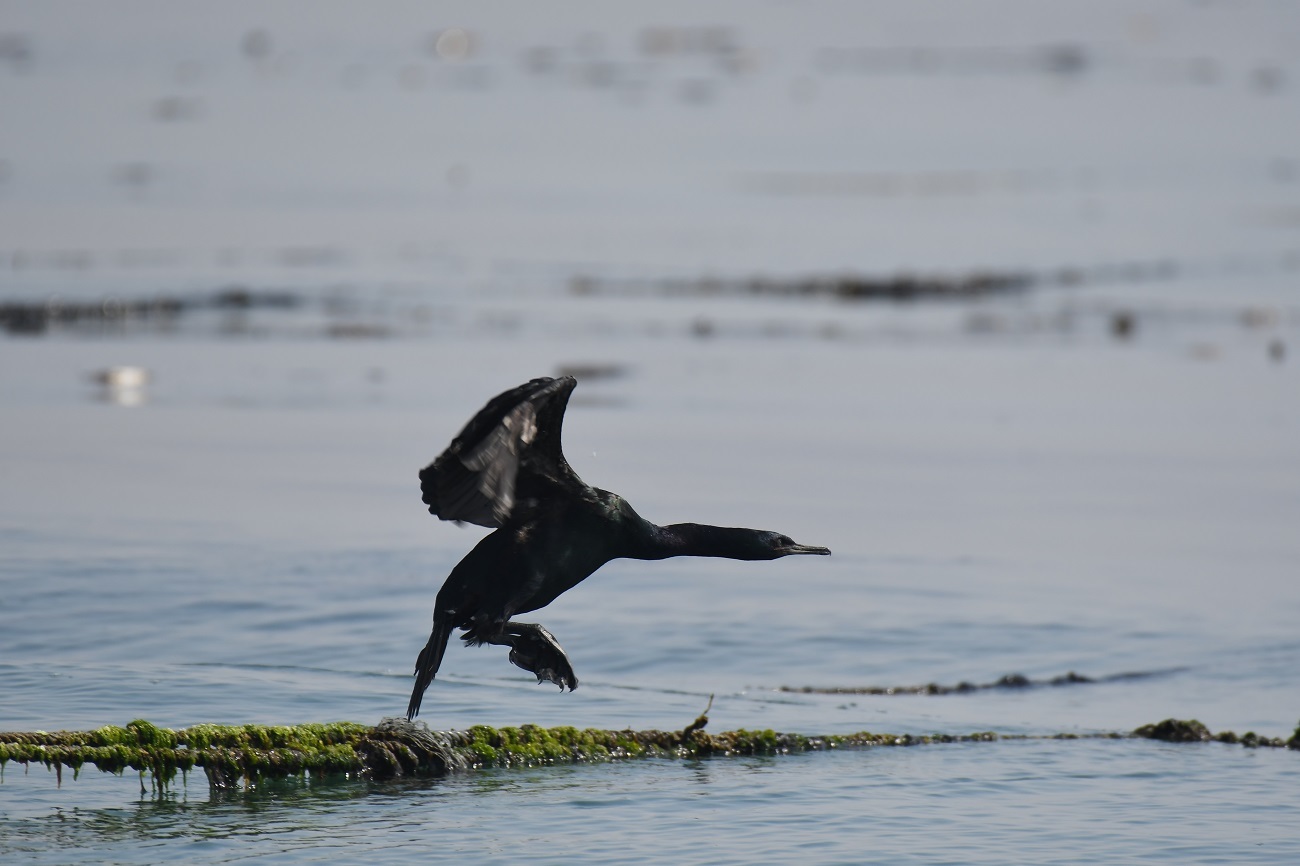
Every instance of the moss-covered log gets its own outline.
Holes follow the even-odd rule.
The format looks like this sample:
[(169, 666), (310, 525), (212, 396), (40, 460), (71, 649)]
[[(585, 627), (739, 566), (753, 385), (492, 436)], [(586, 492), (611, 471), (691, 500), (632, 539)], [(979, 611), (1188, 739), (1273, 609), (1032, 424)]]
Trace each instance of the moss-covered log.
[(997, 740), (1116, 738), (1135, 737), (1177, 742), (1218, 741), (1252, 747), (1287, 747), (1300, 751), (1300, 726), (1289, 740), (1223, 732), (1214, 736), (1200, 722), (1169, 719), (1126, 734), (1001, 735), (991, 732), (919, 736), (872, 733), (814, 736), (778, 732), (738, 730), (714, 735), (703, 731), (705, 715), (682, 731), (616, 731), (528, 725), (497, 728), (476, 726), (464, 731), (436, 732), (401, 719), (387, 719), (373, 727), (347, 722), (285, 726), (203, 724), (177, 730), (161, 728), (143, 720), (86, 731), (0, 733), (0, 771), (7, 762), (40, 763), (62, 775), (65, 766), (77, 774), (85, 763), (119, 775), (129, 769), (149, 775), (155, 785), (166, 787), (180, 773), (200, 767), (213, 787), (251, 785), (272, 778), (345, 776), (378, 780), (407, 776), (435, 777), (476, 768), (619, 760), (643, 757), (681, 758), (763, 754)]

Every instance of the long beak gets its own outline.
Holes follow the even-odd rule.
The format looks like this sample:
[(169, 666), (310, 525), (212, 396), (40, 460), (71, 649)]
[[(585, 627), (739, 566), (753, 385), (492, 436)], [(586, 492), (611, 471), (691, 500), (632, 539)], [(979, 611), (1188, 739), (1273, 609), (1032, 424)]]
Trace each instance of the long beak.
[(807, 545), (795, 544), (781, 549), (782, 555), (808, 554), (819, 555), (831, 555), (830, 548)]

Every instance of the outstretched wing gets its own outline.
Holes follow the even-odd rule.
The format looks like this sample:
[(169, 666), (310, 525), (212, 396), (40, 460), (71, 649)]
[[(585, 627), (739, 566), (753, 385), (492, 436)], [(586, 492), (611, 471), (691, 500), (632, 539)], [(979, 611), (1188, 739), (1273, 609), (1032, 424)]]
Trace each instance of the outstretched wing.
[(583, 486), (564, 458), (561, 445), (563, 415), (576, 381), (573, 377), (538, 378), (498, 395), (476, 414), (442, 454), (419, 473), (423, 500), (432, 514), (444, 520), (464, 521), (488, 527), (502, 527), (523, 501), (531, 504), (556, 484)]

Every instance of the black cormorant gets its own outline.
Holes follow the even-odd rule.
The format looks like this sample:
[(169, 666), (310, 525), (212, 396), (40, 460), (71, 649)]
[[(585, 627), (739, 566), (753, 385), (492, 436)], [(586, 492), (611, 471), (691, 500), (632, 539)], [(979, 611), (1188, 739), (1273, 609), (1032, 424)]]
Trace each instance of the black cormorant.
[(511, 620), (513, 616), (541, 608), (615, 558), (654, 560), (678, 556), (703, 556), (765, 561), (793, 554), (830, 554), (828, 548), (802, 545), (777, 532), (686, 523), (660, 526), (641, 518), (621, 496), (586, 485), (571, 469), (562, 452), (560, 430), (575, 378), (536, 378), (489, 401), (437, 459), (419, 473), (423, 500), (438, 518), (495, 528), (455, 566), (437, 595), (430, 638), (416, 661), (416, 679), (407, 713), (408, 720), (418, 714), (423, 694), (439, 669), (452, 629), (460, 628), (465, 643), (510, 646), (509, 661), (544, 680), (572, 690), (579, 684), (568, 658), (554, 637), (541, 625)]

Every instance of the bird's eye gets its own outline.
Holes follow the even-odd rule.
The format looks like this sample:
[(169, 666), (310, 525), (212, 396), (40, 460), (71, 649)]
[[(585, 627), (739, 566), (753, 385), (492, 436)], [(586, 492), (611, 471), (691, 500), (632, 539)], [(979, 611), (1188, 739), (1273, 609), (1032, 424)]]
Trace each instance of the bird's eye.
[(782, 535), (777, 538), (778, 545), (787, 546), (795, 544), (792, 539), (787, 536)]

